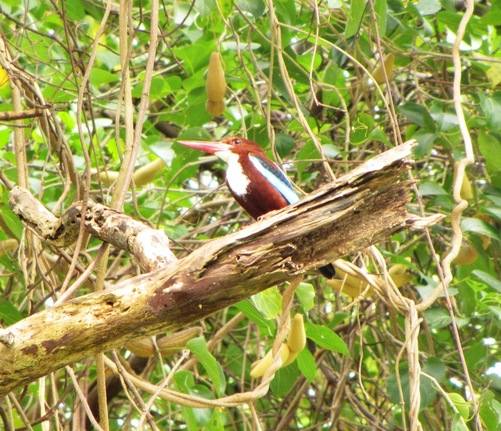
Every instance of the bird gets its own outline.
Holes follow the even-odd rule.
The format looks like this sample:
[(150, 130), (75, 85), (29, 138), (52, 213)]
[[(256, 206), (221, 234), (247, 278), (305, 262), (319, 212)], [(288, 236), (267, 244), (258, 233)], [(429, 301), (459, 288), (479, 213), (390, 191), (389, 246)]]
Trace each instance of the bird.
[[(263, 150), (257, 143), (242, 137), (229, 137), (218, 141), (178, 140), (180, 144), (206, 153), (215, 155), (227, 164), (225, 180), (228, 187), (235, 200), (255, 219), (271, 211), (281, 209), (300, 200), (292, 184), (279, 166), (267, 157)], [(331, 279), (336, 274), (333, 264), (328, 264), (318, 269), (326, 278)]]

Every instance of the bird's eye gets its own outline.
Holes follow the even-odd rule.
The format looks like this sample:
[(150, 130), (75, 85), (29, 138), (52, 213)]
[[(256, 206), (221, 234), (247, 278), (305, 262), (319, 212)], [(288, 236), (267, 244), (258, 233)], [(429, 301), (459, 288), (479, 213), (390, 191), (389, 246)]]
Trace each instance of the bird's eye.
[(243, 142), (239, 139), (235, 139), (234, 142), (235, 145), (239, 145)]

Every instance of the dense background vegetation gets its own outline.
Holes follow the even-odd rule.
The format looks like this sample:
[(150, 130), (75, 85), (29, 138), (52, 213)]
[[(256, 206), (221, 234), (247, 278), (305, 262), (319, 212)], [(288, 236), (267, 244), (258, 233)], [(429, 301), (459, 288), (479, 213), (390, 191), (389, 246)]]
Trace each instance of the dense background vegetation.
[[(205, 241), (238, 229), (250, 219), (234, 202), (223, 182), (224, 164), (176, 144), (175, 137), (210, 139), (242, 134), (259, 143), (273, 159), (283, 163), (291, 179), (307, 193), (332, 178), (321, 158), (325, 159), (336, 176), (404, 140), (416, 139), (414, 176), (418, 188), (410, 211), (445, 214), (444, 220), (426, 233), (401, 232), (379, 246), (389, 268), (399, 264), (405, 273), (400, 292), (417, 303), (427, 298), (442, 280), (439, 262), (451, 247), (454, 164), (465, 156), (464, 138), (453, 103), (453, 77), (462, 69), (460, 100), (473, 144), (475, 162), (468, 167), (461, 194), (469, 203), (460, 223), (464, 237), (446, 299), (439, 298), (420, 315), (419, 358), (422, 369), (420, 419), (424, 430), (500, 429), (501, 362), (499, 355), (501, 292), (501, 0), (478, 1), (460, 46), (461, 69), (453, 68), (452, 53), (465, 3), (452, 0), (324, 0), (227, 0), (161, 1), (157, 12), (153, 0), (133, 0), (133, 4), (88, 0), (0, 0), (3, 48), (1, 52), (0, 123), (0, 168), (6, 178), (28, 188), (57, 214), (77, 199), (87, 197), (120, 207), (123, 182), (117, 175), (125, 158), (136, 157), (135, 168), (148, 164), (157, 175), (128, 188), (122, 210), (166, 231), (179, 258)], [(266, 396), (236, 408), (194, 409), (155, 398), (145, 427), (164, 429), (340, 429), (405, 429), (408, 425), (409, 363), (401, 351), (406, 342), (403, 316), (370, 290), (347, 295), (311, 273), (297, 290), (293, 310), (304, 313), (309, 344), (296, 362), (279, 370)], [(250, 364), (271, 348), (281, 307), (281, 287), (273, 288), (213, 316), (202, 323), (207, 342), (239, 312), (244, 316), (209, 353), (205, 341), (199, 337), (188, 345), (201, 364), (185, 367), (190, 351), (169, 356), (154, 355), (142, 366), (144, 379), (157, 384), (167, 377), (170, 388), (211, 399), (248, 390), (257, 383), (249, 377)], [(9, 209), (7, 188), (0, 188), (0, 238), (18, 240), (2, 243), (0, 319), (6, 326), (49, 305), (72, 283), (56, 249), (23, 232), (22, 224)], [(84, 411), (66, 369), (15, 392), (1, 402), (1, 426), (40, 430), (79, 430), (86, 426)], [(108, 398), (109, 429), (137, 429), (150, 395), (128, 389)], [(214, 118), (206, 111), (205, 77), (210, 54), (217, 49), (222, 55), (228, 88), (224, 115)], [(106, 279), (110, 283), (138, 273), (129, 255), (111, 250)], [(91, 358), (73, 366), (84, 395), (92, 392), (97, 369)], [(345, 257), (369, 273), (380, 273), (371, 253)], [(95, 258), (100, 243), (92, 239), (78, 255), (79, 265), (85, 267)], [(8, 117), (13, 110), (35, 110), (32, 117), (15, 122)], [(26, 143), (26, 163), (14, 154), (15, 137)], [(156, 18), (159, 26), (158, 47), (150, 32)], [(95, 289), (90, 282), (75, 293), (81, 295)], [(116, 354), (127, 359), (132, 355), (125, 348)], [(132, 114), (138, 134), (134, 140)]]

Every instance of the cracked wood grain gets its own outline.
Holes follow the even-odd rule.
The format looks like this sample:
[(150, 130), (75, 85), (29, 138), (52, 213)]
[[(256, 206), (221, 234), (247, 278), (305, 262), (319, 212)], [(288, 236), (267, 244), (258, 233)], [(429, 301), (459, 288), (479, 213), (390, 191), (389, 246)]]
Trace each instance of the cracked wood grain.
[(409, 200), (411, 184), (407, 179), (407, 169), (412, 143), (406, 143), (375, 157), (354, 170), (308, 195), (296, 204), (275, 212), (237, 232), (212, 241), (163, 269), (120, 282), (110, 291), (92, 293), (28, 317), (0, 332), (0, 378), (0, 397), (17, 387), (90, 355), (126, 344), (130, 339), (181, 328), (269, 287), (291, 279), (307, 270), (317, 268), (344, 255), (359, 251), (386, 238), (393, 233), (416, 223), (416, 219), (405, 208)]

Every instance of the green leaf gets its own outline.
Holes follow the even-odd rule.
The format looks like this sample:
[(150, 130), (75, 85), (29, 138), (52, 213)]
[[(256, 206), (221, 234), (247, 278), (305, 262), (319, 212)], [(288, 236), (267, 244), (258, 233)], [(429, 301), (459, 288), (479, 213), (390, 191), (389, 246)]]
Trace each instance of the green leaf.
[(386, 35), (387, 21), (388, 9), (387, 4), (387, 0), (375, 0), (374, 5), (375, 12), (376, 12), (378, 28), (379, 28), (380, 36), (383, 37)]
[(185, 67), (191, 74), (203, 67), (208, 67), (208, 60), (211, 53), (216, 48), (216, 44), (214, 40), (209, 41), (199, 41), (193, 44), (187, 46), (185, 45), (174, 48), (174, 52), (177, 57), (182, 60)]
[(456, 414), (454, 414), (451, 426), (451, 431), (468, 431), (468, 428), (465, 423), (463, 419), (460, 415)]
[(411, 102), (406, 102), (398, 107), (398, 111), (408, 118), (408, 120), (424, 129), (431, 131), (435, 131), (435, 124), (433, 119), (427, 108), (421, 105)]
[(102, 85), (109, 84), (115, 82), (120, 78), (120, 74), (116, 73), (112, 73), (107, 70), (99, 68), (93, 68), (90, 75), (90, 81), (93, 86), (98, 87)]
[[(297, 58), (297, 62), (301, 65), (302, 65), (305, 70), (309, 70), (312, 66), (314, 71), (315, 70), (319, 68), (322, 63), (322, 57), (317, 53), (316, 52), (314, 59), (312, 53), (306, 53)], [(313, 67), (312, 65), (312, 58), (313, 60)]]
[(84, 18), (86, 14), (84, 5), (82, 0), (65, 0), (65, 11), (68, 17), (73, 21), (78, 21)]
[[(423, 375), (420, 377), (421, 410), (432, 404), (437, 395), (437, 389), (430, 379)], [(446, 367), (440, 359), (432, 357), (424, 363), (423, 372), (432, 376), (440, 383), (444, 383), (446, 376)], [(401, 362), (399, 369), (401, 387), (406, 405), (409, 403), (409, 377), (408, 362)], [(400, 394), (398, 381), (394, 372), (393, 371), (388, 380), (387, 387), (390, 400), (395, 404), (400, 403)]]
[(4, 298), (0, 298), (0, 323), (4, 326), (9, 326), (15, 323), (23, 318), (22, 313), (10, 302)]
[(329, 144), (324, 144), (323, 143), (322, 148), (326, 157), (329, 158), (333, 159), (337, 157), (340, 153), (340, 150), (334, 144), (328, 143)]
[(213, 409), (212, 412), (211, 420), (208, 426), (207, 430), (210, 431), (225, 431), (226, 427), (225, 428), (226, 422), (226, 415), (224, 410), (220, 409)]
[(299, 301), (304, 312), (306, 313), (314, 307), (315, 290), (312, 284), (304, 282), (301, 282), (296, 289), (295, 293)]
[(245, 316), (256, 324), (263, 335), (267, 336), (271, 336), (275, 331), (275, 323), (273, 320), (269, 320), (265, 319), (261, 313), (257, 309), (249, 298), (236, 304), (235, 307), (245, 315)]
[(495, 399), (494, 393), (489, 390), (485, 390), (481, 396), (480, 405), (480, 415), (487, 428), (487, 431), (499, 431), (498, 425), (501, 423), (501, 403)]
[(469, 418), (470, 412), (470, 403), (463, 398), (459, 393), (455, 392), (449, 392), (448, 395), (450, 399), (458, 411), (459, 413), (465, 420)]
[(18, 240), (20, 240), (22, 235), (23, 226), (19, 219), (8, 206), (0, 205), (0, 214), (3, 219), (8, 227)]
[(195, 0), (195, 5), (194, 7), (197, 12), (202, 16), (207, 16), (214, 12), (217, 8), (215, 2), (215, 0)]
[(474, 275), (489, 286), (491, 287), (499, 293), (501, 293), (501, 281), (497, 278), (481, 270), (473, 270), (472, 273)]
[[(204, 429), (209, 423), (211, 419), (214, 410), (209, 408), (192, 408), (193, 415), (197, 424), (197, 429)], [(195, 396), (208, 399), (214, 399), (211, 391), (206, 385), (196, 384), (189, 393)]]
[[(170, 88), (166, 80), (159, 76), (153, 76), (150, 87), (150, 100), (156, 100), (161, 99), (167, 95), (171, 92)], [(134, 86), (132, 90), (132, 95), (136, 98), (141, 98), (144, 87), (144, 73), (141, 73), (138, 77), (138, 81)]]
[(10, 139), (10, 137), (12, 133), (13, 132), (11, 128), (4, 127), (0, 126), (0, 149), (4, 148), (8, 143)]
[(457, 128), (459, 124), (459, 122), (455, 113), (445, 111), (441, 111), (437, 112), (432, 112), (430, 114), (437, 126), (439, 131), (450, 131)]
[(486, 14), (482, 16), (481, 20), (483, 24), (488, 25), (501, 25), (501, 0), (493, 0), (489, 3), (491, 4), (490, 8)]
[(175, 373), (174, 378), (177, 387), (184, 392), (189, 393), (191, 389), (195, 384), (195, 380), (193, 374), (188, 371), (182, 370)]
[(433, 329), (440, 329), (449, 325), (452, 321), (450, 316), (448, 312), (442, 308), (435, 307), (430, 309), (426, 310), (424, 314), (425, 319), (429, 326)]
[(478, 137), (478, 145), (480, 152), (484, 158), (487, 168), (490, 173), (495, 173), (501, 171), (501, 142), (495, 137), (491, 134), (487, 133), (481, 130)]
[[(211, 399), (213, 398), (208, 388), (202, 385), (196, 385), (194, 377), (191, 372), (182, 370), (175, 373), (174, 380), (178, 390), (185, 393), (203, 398)], [(211, 409), (199, 408), (192, 408), (183, 406), (181, 407), (184, 421), (188, 430), (191, 431), (196, 431), (200, 429), (200, 425), (206, 425), (209, 421), (211, 414)]]
[(294, 362), (292, 364), (284, 368), (280, 368), (277, 372), (270, 386), (270, 388), (273, 394), (278, 397), (282, 397), (286, 396), (291, 389), (298, 378), (300, 374), (298, 369)]
[(349, 351), (347, 346), (343, 339), (339, 337), (336, 333), (329, 328), (325, 326), (316, 324), (310, 322), (306, 322), (306, 331), (307, 337), (314, 341), (317, 345), (323, 348), (346, 355), (349, 355)]
[(224, 394), (226, 386), (226, 380), (222, 368), (213, 355), (209, 352), (205, 338), (202, 336), (189, 340), (186, 344), (187, 348), (191, 351), (204, 368), (213, 384), (218, 395), (221, 396)]
[(500, 240), (500, 238), (497, 232), (493, 227), (482, 220), (475, 218), (469, 218), (467, 217), (462, 219), (461, 223), (461, 227), (464, 232), (469, 232), (474, 233), (478, 235), (482, 235), (487, 236), (493, 239)]
[(308, 348), (304, 348), (297, 356), (297, 364), (298, 368), (308, 381), (308, 382), (312, 382), (314, 380), (317, 370), (316, 363), (314, 357)]
[(497, 207), (486, 207), (484, 209), (486, 213), (494, 217), (500, 221), (501, 221), (501, 208)]
[(440, 11), (442, 7), (440, 1), (438, 0), (419, 0), (417, 4), (415, 6), (416, 8), (422, 16), (431, 15), (433, 15)]
[(495, 306), (489, 306), (488, 308), (491, 312), (495, 319), (501, 321), (501, 307)]
[(366, 0), (351, 0), (350, 6), (350, 10), (345, 30), (345, 37), (350, 38), (356, 35), (359, 31), (366, 7)]
[(485, 197), (491, 201), (496, 206), (501, 208), (501, 196), (492, 195), (490, 194), (486, 194)]
[(282, 307), (282, 297), (277, 287), (272, 287), (252, 296), (252, 300), (255, 306), (262, 314), (266, 319), (275, 319), (280, 314)]
[(501, 64), (497, 63), (493, 63), (493, 64), (489, 66), (485, 73), (491, 84), (491, 87), (494, 88), (498, 86), (501, 82)]
[(263, 0), (236, 0), (236, 6), (243, 11), (248, 12), (255, 18), (256, 18), (264, 14), (265, 8), (265, 4)]
[(386, 145), (390, 145), (390, 142), (386, 133), (381, 128), (377, 127), (373, 129), (372, 129), (367, 138), (369, 141), (373, 141), (380, 142)]
[[(423, 366), (423, 371), (427, 374), (432, 376), (440, 383), (446, 382), (447, 374), (447, 369), (443, 361), (439, 358), (430, 356), (425, 362)], [(428, 380), (430, 379), (425, 379)]]
[(280, 157), (284, 157), (288, 155), (292, 150), (294, 147), (294, 140), (292, 136), (282, 133), (278, 133), (276, 136), (276, 147), (277, 151), (280, 156)]
[(419, 130), (412, 136), (418, 143), (415, 149), (416, 158), (422, 158), (429, 155), (433, 149), (433, 145), (438, 136), (434, 133), (430, 133)]
[(448, 195), (448, 194), (443, 188), (443, 187), (436, 183), (434, 182), (429, 181), (425, 182), (422, 182), (419, 186), (419, 190), (422, 196), (444, 195)]
[(498, 118), (501, 118), (501, 93), (497, 92), (492, 96), (487, 96), (483, 93), (480, 93), (480, 106), (487, 121), (488, 126), (491, 131), (497, 133), (501, 132), (501, 123)]

